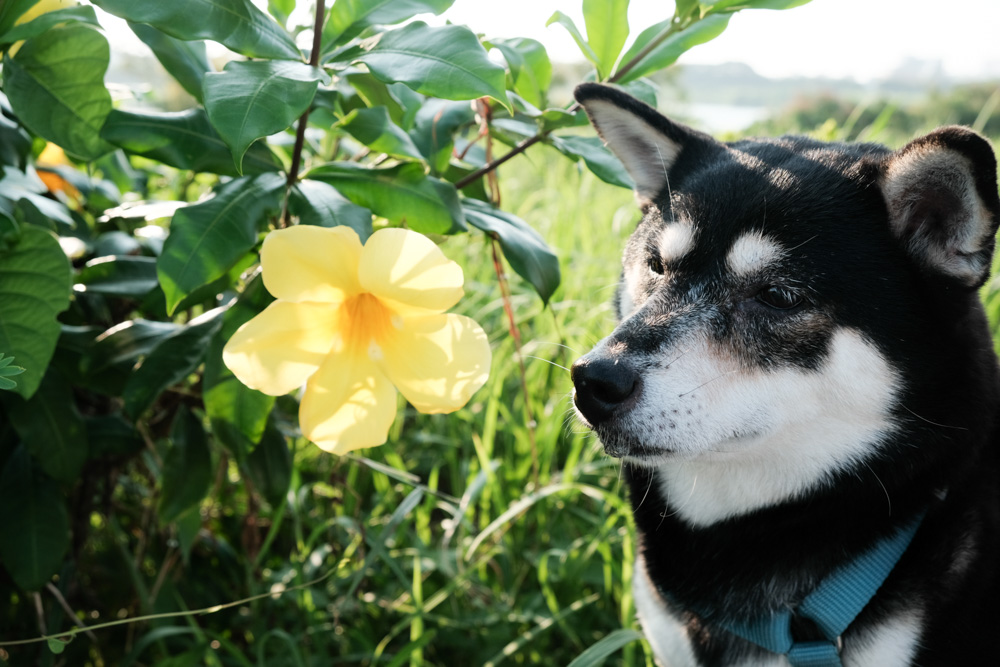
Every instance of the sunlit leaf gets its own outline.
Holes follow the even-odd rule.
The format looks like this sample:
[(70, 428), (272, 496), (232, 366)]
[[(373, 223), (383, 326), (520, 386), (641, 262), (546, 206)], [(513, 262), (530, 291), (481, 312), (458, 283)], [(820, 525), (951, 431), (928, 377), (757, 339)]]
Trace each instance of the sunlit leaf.
[(70, 7), (44, 13), (31, 21), (15, 26), (11, 30), (0, 36), (0, 44), (11, 43), (36, 37), (52, 27), (71, 21), (100, 27), (93, 7), (85, 6)]
[(489, 96), (508, 107), (505, 89), (505, 69), (492, 62), (474, 34), (465, 27), (453, 25), (432, 28), (421, 22), (413, 22), (402, 28), (383, 33), (352, 60), (366, 64), (375, 77), (385, 82), (400, 82), (421, 93), (445, 99), (463, 100)]
[[(102, 130), (102, 137), (130, 153), (158, 161), (176, 168), (232, 176), (238, 176), (230, 149), (211, 125), (204, 110), (194, 109), (178, 112), (125, 111), (116, 109), (110, 113)], [(280, 169), (280, 165), (264, 143), (255, 143), (246, 151), (243, 161), (243, 172), (251, 175)]]
[(158, 261), (158, 273), (161, 286), (166, 296), (168, 312), (172, 312), (183, 298), (198, 288), (222, 276), (256, 244), (258, 231), (266, 221), (267, 214), (280, 209), (280, 195), (286, 182), (280, 174), (263, 174), (254, 178), (246, 177), (230, 181), (217, 189), (214, 197), (201, 203), (180, 209), (171, 220), (171, 230)]
[(342, 195), (329, 183), (306, 179), (298, 182), (291, 191), (289, 199), (289, 211), (299, 218), (299, 224), (303, 224), (329, 227), (341, 225), (349, 226), (356, 231), (363, 242), (372, 234), (372, 212), (368, 209), (353, 203)]
[(634, 187), (634, 183), (619, 160), (606, 148), (601, 140), (596, 137), (558, 136), (551, 135), (549, 139), (554, 147), (565, 155), (577, 159), (583, 159), (589, 169), (602, 180), (611, 184), (630, 189)]
[(302, 63), (283, 61), (230, 61), (222, 72), (206, 74), (204, 82), (204, 104), (212, 125), (231, 149), (237, 170), (242, 172), (242, 158), (248, 147), (258, 139), (286, 129), (308, 108), (316, 92), (319, 82), (326, 76), (321, 70)]
[(403, 158), (417, 159), (423, 161), (424, 157), (404, 130), (392, 122), (385, 106), (365, 109), (354, 109), (337, 125), (356, 139), (376, 152)]
[(322, 49), (325, 53), (329, 46), (342, 43), (352, 38), (368, 27), (374, 25), (393, 25), (404, 21), (422, 13), (440, 14), (451, 6), (455, 0), (337, 0), (332, 6), (323, 31)]
[(3, 62), (3, 79), (4, 89), (17, 116), (32, 132), (61, 146), (66, 152), (86, 160), (92, 160), (113, 149), (100, 136), (100, 130), (111, 108), (111, 97), (103, 82), (109, 61), (109, 47), (103, 35), (89, 26), (76, 23), (56, 27), (24, 43), (13, 58), (5, 54)]
[(422, 165), (413, 163), (386, 168), (373, 169), (352, 163), (338, 162), (316, 167), (307, 174), (308, 178), (329, 183), (353, 202), (369, 209), (376, 214), (397, 223), (406, 222), (407, 226), (422, 233), (445, 233), (466, 228), (454, 186), (450, 183), (425, 175)]
[(563, 26), (569, 33), (586, 59), (599, 68), (600, 64), (600, 60), (597, 55), (580, 32), (571, 18), (567, 15), (560, 11), (556, 11), (549, 19), (546, 24), (547, 27), (555, 23)]
[(462, 205), (466, 219), (470, 224), (497, 238), (500, 242), (504, 255), (516, 273), (529, 282), (546, 304), (560, 283), (560, 269), (558, 259), (539, 234), (524, 221), (513, 215), (495, 208), (483, 202), (472, 199), (464, 199)]
[(497, 48), (503, 55), (509, 66), (513, 83), (513, 89), (531, 104), (537, 107), (544, 107), (552, 76), (552, 66), (544, 46), (536, 40), (525, 38), (514, 38), (512, 39), (495, 39), (490, 41), (490, 46)]
[(291, 35), (249, 0), (171, 0), (167, 1), (93, 0), (94, 4), (110, 13), (133, 22), (149, 24), (167, 34), (182, 40), (211, 40), (219, 42), (236, 52), (249, 57), (300, 60), (302, 56)]
[(583, 10), (588, 42), (597, 58), (600, 77), (605, 78), (610, 74), (629, 34), (627, 15), (629, 0), (583, 0)]
[[(664, 21), (642, 31), (622, 58), (619, 71), (624, 73), (616, 82), (623, 84), (664, 68), (672, 64), (684, 53), (693, 47), (709, 41), (720, 35), (727, 26), (732, 14), (711, 15), (682, 30), (674, 33), (675, 27), (671, 20)], [(625, 67), (648, 48), (651, 49), (634, 65), (625, 72)]]

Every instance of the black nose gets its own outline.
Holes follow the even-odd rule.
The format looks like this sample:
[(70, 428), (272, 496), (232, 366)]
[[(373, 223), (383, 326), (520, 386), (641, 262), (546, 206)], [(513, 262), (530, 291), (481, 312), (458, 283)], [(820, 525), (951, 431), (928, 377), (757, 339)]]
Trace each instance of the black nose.
[(639, 382), (639, 376), (630, 366), (619, 359), (603, 356), (594, 357), (587, 355), (573, 363), (571, 374), (575, 387), (575, 402), (577, 407), (591, 425), (595, 425), (608, 419), (636, 392)]

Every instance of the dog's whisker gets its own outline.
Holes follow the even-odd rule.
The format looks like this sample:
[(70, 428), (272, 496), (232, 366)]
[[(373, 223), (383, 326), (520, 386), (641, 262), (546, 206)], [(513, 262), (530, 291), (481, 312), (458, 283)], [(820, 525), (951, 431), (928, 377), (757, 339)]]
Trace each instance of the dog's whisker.
[(901, 407), (915, 417), (927, 423), (938, 427), (964, 431), (968, 431), (969, 429), (965, 427), (947, 425), (935, 422), (920, 415), (915, 412), (904, 405), (901, 405)]
[(715, 377), (688, 391), (678, 394), (678, 397), (681, 397), (691, 393), (721, 378), (731, 374), (739, 372), (738, 370), (732, 370), (720, 374)]

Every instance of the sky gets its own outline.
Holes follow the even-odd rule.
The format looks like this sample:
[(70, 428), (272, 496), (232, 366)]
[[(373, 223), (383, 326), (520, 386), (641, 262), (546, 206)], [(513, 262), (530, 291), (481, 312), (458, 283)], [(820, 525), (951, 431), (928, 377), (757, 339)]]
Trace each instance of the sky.
[[(680, 63), (714, 64), (744, 61), (764, 76), (812, 76), (853, 77), (863, 82), (886, 75), (908, 57), (941, 62), (947, 74), (964, 78), (1000, 78), (1000, 0), (813, 0), (809, 4), (789, 10), (743, 10), (733, 17), (726, 32), (710, 43), (696, 47), (681, 57)], [(545, 22), (558, 9), (571, 16), (583, 31), (581, 0), (506, 0), (497, 3), (484, 0), (457, 0), (444, 17), (492, 37), (531, 37), (544, 43), (553, 61), (580, 60), (577, 48), (562, 26), (545, 27)], [(644, 28), (669, 17), (673, 8), (670, 0), (630, 0), (629, 19), (633, 37)]]
[[(864, 82), (884, 77), (909, 58), (940, 62), (947, 75), (965, 79), (1000, 78), (1000, 0), (813, 0), (808, 5), (788, 10), (744, 10), (735, 15), (723, 35), (684, 54), (679, 62), (693, 64), (746, 63), (765, 76), (849, 77)], [(582, 59), (575, 44), (560, 25), (544, 26), (556, 9), (570, 15), (583, 31), (582, 0), (458, 0), (442, 17), (420, 17), (433, 25), (449, 20), (491, 37), (530, 37), (543, 42), (553, 61), (570, 62)], [(631, 0), (629, 7), (630, 39), (648, 26), (668, 18), (674, 8), (669, 0)], [(145, 49), (121, 21), (104, 22), (112, 42), (124, 50)], [(299, 0), (303, 8), (313, 4), (307, 0)], [(267, 0), (254, 0), (265, 7)]]

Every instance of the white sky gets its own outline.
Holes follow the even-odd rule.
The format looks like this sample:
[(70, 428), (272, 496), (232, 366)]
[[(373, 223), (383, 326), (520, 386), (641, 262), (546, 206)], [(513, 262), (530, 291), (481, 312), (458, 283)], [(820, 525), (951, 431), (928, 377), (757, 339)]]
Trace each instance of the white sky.
[[(807, 5), (786, 11), (744, 10), (733, 17), (727, 30), (719, 37), (684, 54), (679, 63), (717, 64), (727, 62), (745, 62), (765, 76), (811, 76), (852, 77), (864, 82), (888, 74), (908, 57), (940, 62), (948, 74), (963, 78), (1000, 78), (1000, 0), (814, 0)], [(442, 17), (420, 17), (435, 25), (448, 20), (493, 37), (531, 37), (544, 43), (553, 61), (583, 60), (575, 44), (560, 25), (544, 26), (556, 9), (570, 15), (583, 32), (582, 0), (458, 0)], [(648, 26), (668, 18), (673, 8), (671, 0), (631, 0), (629, 10), (631, 39)], [(143, 47), (120, 21), (105, 22), (112, 42), (126, 50)], [(312, 4), (309, 0), (298, 0), (304, 8)], [(267, 0), (254, 0), (265, 7)]]
[[(721, 36), (686, 53), (679, 62), (710, 64), (743, 61), (765, 76), (849, 76), (865, 81), (888, 73), (907, 57), (941, 61), (948, 75), (972, 78), (1000, 77), (1000, 0), (813, 0), (807, 5), (786, 11), (745, 10), (738, 13)], [(571, 16), (583, 31), (582, 0), (506, 0), (497, 3), (484, 0), (457, 0), (445, 17), (492, 37), (531, 37), (543, 42), (553, 60), (580, 60), (575, 44), (561, 26), (544, 27), (547, 20), (557, 9)], [(630, 0), (629, 17), (632, 37), (648, 26), (668, 18), (674, 8), (669, 0)]]

